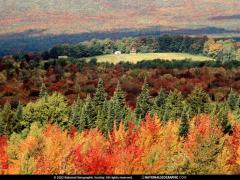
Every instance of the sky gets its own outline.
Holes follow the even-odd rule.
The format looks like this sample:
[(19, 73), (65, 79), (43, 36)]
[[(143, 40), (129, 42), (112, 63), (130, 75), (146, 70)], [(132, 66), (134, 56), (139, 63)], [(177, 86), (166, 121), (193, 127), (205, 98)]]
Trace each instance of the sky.
[(205, 27), (212, 27), (225, 28), (231, 30), (240, 30), (240, 0), (0, 0), (0, 34), (23, 32), (30, 30), (45, 30), (42, 32), (49, 34), (70, 34), (86, 32), (107, 31), (113, 31), (123, 29), (137, 29), (153, 27), (159, 27), (169, 29), (191, 28), (195, 29)]

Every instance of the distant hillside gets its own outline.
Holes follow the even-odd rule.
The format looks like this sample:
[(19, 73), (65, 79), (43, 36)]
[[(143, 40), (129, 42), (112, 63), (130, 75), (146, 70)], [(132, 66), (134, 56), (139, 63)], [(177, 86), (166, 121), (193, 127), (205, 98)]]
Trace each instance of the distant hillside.
[(57, 0), (40, 0), (36, 1), (8, 0), (0, 0), (0, 56), (11, 54), (21, 51), (44, 51), (59, 43), (76, 43), (94, 38), (98, 39), (109, 38), (113, 39), (132, 36), (172, 34), (197, 35), (206, 35), (226, 37), (240, 37), (239, 29), (240, 19), (239, 9), (240, 5), (240, 0), (180, 0), (127, 0)]
[(225, 28), (229, 30), (233, 29), (234, 30), (238, 29), (240, 21), (239, 14), (240, 0), (180, 0), (97, 0), (57, 0), (43, 0), (34, 1), (30, 0), (26, 1), (18, 0), (0, 0), (0, 34), (24, 32), (30, 29), (46, 29), (46, 33), (60, 34), (64, 33), (69, 34), (77, 34), (86, 32), (113, 31), (123, 29), (137, 29), (148, 28), (154, 26), (159, 26), (164, 27), (167, 29), (187, 29), (192, 28), (196, 29), (206, 27), (213, 26), (217, 28)]
[(11, 33), (4, 35), (0, 35), (0, 56), (8, 55), (11, 54), (15, 54), (19, 52), (37, 52), (49, 50), (49, 49), (58, 44), (67, 43), (77, 43), (88, 40), (95, 39), (106, 39), (104, 38), (118, 39), (126, 37), (136, 37), (152, 35), (155, 36), (161, 36), (166, 34), (175, 35), (193, 35), (195, 36), (210, 35), (210, 36), (218, 34), (220, 36), (224, 36), (230, 33), (239, 33), (239, 31), (212, 27), (196, 29), (182, 29), (169, 31), (167, 30), (161, 29), (161, 27), (152, 27), (148, 28), (131, 30), (127, 29), (119, 31), (105, 32), (95, 32), (75, 34), (62, 34), (58, 35), (48, 34), (44, 34), (44, 30), (30, 30), (20, 33)]

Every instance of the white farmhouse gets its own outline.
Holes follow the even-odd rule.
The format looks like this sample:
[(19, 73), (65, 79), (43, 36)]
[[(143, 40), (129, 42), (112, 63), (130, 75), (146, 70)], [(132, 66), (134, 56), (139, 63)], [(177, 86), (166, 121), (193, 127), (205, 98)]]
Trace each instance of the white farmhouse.
[(113, 54), (118, 55), (122, 54), (121, 51), (117, 51)]
[(68, 59), (68, 56), (58, 56), (58, 59)]

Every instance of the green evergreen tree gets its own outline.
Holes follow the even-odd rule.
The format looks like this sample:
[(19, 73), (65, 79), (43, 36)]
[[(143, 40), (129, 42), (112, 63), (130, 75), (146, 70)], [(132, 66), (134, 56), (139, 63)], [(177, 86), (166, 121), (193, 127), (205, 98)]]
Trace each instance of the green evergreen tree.
[(158, 108), (162, 108), (164, 105), (166, 101), (167, 95), (165, 91), (161, 88), (159, 92), (157, 97), (156, 97), (154, 102), (154, 106)]
[(194, 116), (201, 113), (206, 113), (210, 110), (208, 109), (209, 107), (210, 99), (209, 95), (205, 92), (204, 92), (202, 88), (196, 87), (191, 93), (188, 97), (188, 99), (187, 100), (190, 106), (191, 110), (191, 116)]
[(220, 103), (222, 104), (218, 104), (217, 111), (217, 117), (224, 132), (224, 133), (228, 133), (231, 129), (232, 128), (230, 123), (229, 122), (228, 118), (228, 114), (230, 110), (228, 104), (226, 103)]
[(85, 129), (95, 128), (96, 126), (97, 115), (96, 110), (94, 107), (93, 101), (92, 100), (90, 96), (88, 96), (84, 105), (82, 109), (80, 120), (79, 129), (81, 131)]
[(176, 120), (180, 118), (182, 114), (183, 106), (184, 99), (183, 98), (182, 94), (176, 90), (172, 91), (171, 91), (166, 99), (165, 105), (164, 108), (164, 120)]
[(15, 123), (14, 131), (18, 133), (22, 131), (22, 127), (21, 123), (23, 119), (23, 108), (20, 102), (19, 103), (17, 107), (16, 111), (14, 115), (14, 119)]
[(142, 91), (138, 97), (137, 100), (135, 112), (137, 120), (138, 121), (142, 120), (150, 110), (151, 106), (150, 98), (149, 89), (148, 83), (145, 81), (147, 80), (145, 80), (142, 90)]
[(41, 97), (47, 97), (48, 95), (48, 91), (44, 82), (43, 82), (40, 89), (39, 97), (43, 98)]
[(216, 115), (218, 111), (218, 102), (212, 102), (211, 104), (210, 102), (209, 109), (211, 119), (215, 119), (216, 117)]
[(71, 108), (70, 121), (70, 126), (74, 126), (74, 127), (78, 128), (79, 122), (78, 121), (80, 120), (80, 116), (78, 115), (80, 115), (77, 104), (75, 103), (74, 103)]
[(231, 89), (228, 95), (227, 102), (227, 103), (231, 109), (232, 110), (238, 109), (237, 108), (239, 104), (239, 98), (236, 92), (231, 88)]
[(167, 95), (165, 91), (161, 88), (159, 92), (157, 97), (155, 97), (154, 104), (152, 110), (152, 114), (157, 114), (158, 116), (161, 120), (163, 119), (164, 111), (164, 106), (166, 101)]
[(120, 82), (118, 81), (116, 89), (112, 98), (111, 97), (112, 104), (114, 111), (117, 128), (119, 126), (120, 122), (120, 121), (124, 121), (125, 119), (126, 114), (127, 110), (125, 99), (125, 97), (123, 91), (122, 91), (120, 86)]
[(105, 118), (103, 111), (99, 110), (98, 109), (97, 115), (96, 126), (98, 129), (100, 131), (104, 133), (105, 129), (105, 120), (106, 116)]
[(2, 118), (2, 122), (1, 122), (3, 126), (3, 134), (8, 135), (10, 135), (14, 130), (15, 125), (14, 118), (14, 114), (11, 108), (11, 106), (9, 102), (6, 102), (4, 106), (1, 114)]
[(106, 101), (104, 101), (102, 109), (99, 109), (97, 114), (96, 127), (103, 133), (105, 134), (103, 135), (107, 135), (107, 123), (108, 107), (108, 102)]
[(163, 113), (161, 117), (160, 117), (162, 121), (167, 121), (169, 118), (168, 113), (169, 109), (168, 111), (165, 107), (162, 111)]
[(87, 110), (86, 109), (86, 105), (84, 105), (82, 109), (80, 118), (79, 122), (79, 126), (77, 126), (77, 128), (80, 132), (84, 131), (87, 127), (88, 115), (86, 112)]
[(111, 101), (108, 102), (107, 114), (107, 118), (105, 127), (107, 132), (112, 131), (114, 124), (115, 119), (115, 115), (113, 106), (113, 102)]
[(99, 79), (98, 84), (98, 85), (94, 98), (94, 102), (96, 107), (102, 106), (106, 98), (106, 94), (105, 93), (102, 79)]
[(183, 109), (181, 117), (181, 122), (180, 126), (179, 133), (181, 137), (186, 137), (188, 133), (189, 128), (189, 124), (188, 121), (190, 117), (190, 109), (186, 103), (185, 102)]
[(134, 111), (131, 111), (133, 110), (129, 107), (128, 106), (127, 110), (124, 122), (125, 129), (127, 130), (128, 129), (128, 125), (129, 121), (136, 121), (136, 115)]
[(70, 126), (73, 126), (77, 128), (77, 129), (81, 128), (79, 127), (80, 125), (80, 119), (83, 106), (83, 102), (81, 100), (79, 96), (78, 96), (76, 101), (72, 106), (70, 117)]
[(233, 112), (234, 119), (240, 119), (240, 107), (238, 105), (237, 107)]

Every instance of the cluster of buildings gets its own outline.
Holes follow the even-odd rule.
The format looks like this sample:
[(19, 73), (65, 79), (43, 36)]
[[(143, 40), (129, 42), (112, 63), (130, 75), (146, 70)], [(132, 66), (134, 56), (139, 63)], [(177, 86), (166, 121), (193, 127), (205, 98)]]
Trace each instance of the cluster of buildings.
[[(130, 54), (137, 54), (137, 52), (136, 48), (132, 48), (130, 52)], [(120, 51), (115, 51), (115, 53), (113, 54), (118, 55), (123, 53)]]

